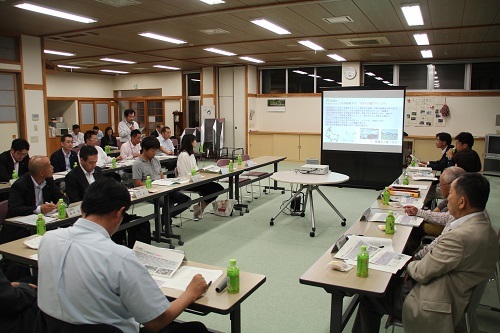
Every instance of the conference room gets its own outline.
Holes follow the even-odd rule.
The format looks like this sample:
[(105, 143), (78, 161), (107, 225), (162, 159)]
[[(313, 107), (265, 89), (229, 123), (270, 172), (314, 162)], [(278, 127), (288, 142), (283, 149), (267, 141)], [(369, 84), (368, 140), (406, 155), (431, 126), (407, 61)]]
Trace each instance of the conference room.
[[(79, 123), (82, 133), (97, 125), (102, 132), (109, 126), (118, 137), (118, 126), (126, 109), (134, 109), (143, 135), (149, 135), (160, 125), (168, 126), (177, 140), (186, 129), (202, 128), (207, 119), (223, 119), (223, 138), (218, 147), (209, 141), (203, 143), (204, 157), (197, 160), (199, 169), (215, 163), (220, 147), (242, 148), (252, 161), (267, 156), (287, 158), (276, 166), (272, 164), (253, 170), (271, 173), (299, 169), (310, 158), (351, 180), (342, 186), (319, 186), (320, 190), (345, 218), (346, 226), (340, 224), (344, 221), (317, 192), (313, 190), (315, 217), (311, 216), (310, 200), (300, 203), (305, 209), (304, 216), (294, 216), (289, 204), (270, 226), (270, 221), (292, 195), (290, 182), (277, 183), (283, 190), (263, 189), (270, 184), (265, 178), (251, 186), (242, 188), (241, 204), (248, 205), (248, 212), (235, 211), (232, 216), (222, 217), (206, 213), (200, 221), (191, 221), (194, 212), (187, 210), (173, 220), (174, 232), (181, 235), (184, 245), (171, 242), (194, 262), (226, 268), (233, 257), (242, 271), (265, 276), (265, 280), (241, 305), (241, 332), (305, 331), (324, 332), (330, 330), (331, 296), (322, 289), (300, 284), (299, 279), (363, 214), (374, 203), (382, 188), (401, 176), (407, 156), (412, 155), (423, 161), (439, 160), (442, 154), (436, 147), (436, 133), (449, 132), (453, 139), (461, 132), (471, 132), (474, 137), (473, 149), (479, 154), (484, 174), (492, 186), (487, 208), (495, 232), (500, 228), (498, 163), (494, 141), (500, 130), (498, 111), (499, 95), (500, 50), (497, 39), (499, 3), (493, 1), (427, 2), (351, 0), (337, 1), (221, 1), (211, 4), (199, 0), (177, 1), (61, 1), (31, 1), (30, 3), (89, 18), (88, 24), (25, 10), (14, 1), (0, 2), (1, 33), (0, 72), (1, 109), (0, 136), (3, 151), (9, 150), (13, 138), (25, 138), (30, 144), (29, 155), (49, 156), (61, 146), (60, 136)], [(397, 152), (385, 152), (392, 164), (386, 169), (399, 169), (385, 177), (378, 170), (375, 185), (364, 179), (379, 163), (373, 163), (376, 153), (366, 152), (361, 161), (343, 154), (331, 156), (330, 143), (336, 139), (324, 125), (324, 94), (337, 91), (398, 91), (404, 91), (396, 140), (400, 143)], [(182, 313), (180, 320), (201, 320), (210, 330), (231, 331), (230, 317), (214, 313), (202, 317), (191, 313)], [(479, 330), (493, 332), (499, 323), (495, 312), (479, 307), (477, 311)], [(480, 304), (499, 308), (496, 283), (489, 282)], [(418, 4), (423, 22), (409, 23), (404, 13), (406, 4)], [(142, 201), (131, 208), (130, 213), (146, 216), (154, 213), (153, 205)], [(284, 29), (278, 33), (261, 26), (267, 21)], [(315, 222), (314, 238), (310, 236), (312, 218)], [(372, 125), (362, 134), (370, 139)], [(167, 243), (152, 243), (158, 247), (168, 247)], [(344, 329), (351, 330), (353, 317)], [(390, 140), (394, 132), (384, 134)], [(260, 197), (250, 202), (248, 196)]]

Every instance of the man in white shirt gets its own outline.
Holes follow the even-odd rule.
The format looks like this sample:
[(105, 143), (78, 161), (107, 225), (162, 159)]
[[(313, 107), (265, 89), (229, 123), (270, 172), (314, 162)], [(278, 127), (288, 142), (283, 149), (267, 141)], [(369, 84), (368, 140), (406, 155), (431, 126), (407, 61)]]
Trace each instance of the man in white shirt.
[(130, 135), (131, 139), (127, 142), (123, 144), (122, 145), (120, 149), (120, 157), (125, 160), (126, 159), (134, 159), (140, 155), (140, 151), (141, 149), (140, 145), (141, 137), (141, 133), (138, 129), (131, 131)]
[(140, 131), (138, 123), (134, 121), (135, 117), (135, 111), (132, 109), (128, 109), (124, 111), (124, 117), (125, 119), (120, 122), (118, 126), (118, 131), (120, 138), (120, 142), (124, 143), (130, 140), (130, 136), (131, 132), (132, 131), (136, 129)]
[(160, 144), (160, 150), (163, 154), (172, 155), (174, 154), (174, 147), (172, 142), (170, 139), (171, 134), (171, 130), (169, 127), (165, 126), (161, 129), (160, 135), (157, 139), (159, 140)]
[(72, 127), (73, 133), (71, 134), (73, 138), (73, 146), (76, 147), (82, 144), (85, 144), (84, 134), (80, 131), (80, 127), (78, 124), (74, 124)]
[[(90, 130), (86, 132), (85, 133), (85, 144), (90, 146), (94, 146), (96, 149), (98, 153), (98, 157), (97, 166), (101, 167), (108, 163), (112, 163), (112, 157), (108, 156), (101, 147), (96, 145), (97, 138), (95, 132), (91, 130)], [(116, 160), (122, 160), (121, 156), (117, 156)]]

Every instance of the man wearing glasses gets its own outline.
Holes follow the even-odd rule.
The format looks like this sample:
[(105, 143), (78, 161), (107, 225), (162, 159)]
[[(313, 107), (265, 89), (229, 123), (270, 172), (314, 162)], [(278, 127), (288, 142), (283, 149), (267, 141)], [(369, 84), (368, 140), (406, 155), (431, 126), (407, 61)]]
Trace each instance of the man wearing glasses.
[(0, 181), (5, 182), (9, 181), (12, 177), (13, 171), (15, 170), (19, 177), (28, 172), (29, 150), (30, 146), (28, 142), (24, 139), (19, 138), (12, 141), (10, 150), (3, 152), (0, 156)]
[(72, 135), (66, 134), (61, 137), (61, 149), (53, 153), (50, 158), (50, 162), (54, 168), (54, 172), (70, 171), (77, 162), (78, 165), (78, 158), (76, 153), (72, 150), (73, 144), (73, 140)]

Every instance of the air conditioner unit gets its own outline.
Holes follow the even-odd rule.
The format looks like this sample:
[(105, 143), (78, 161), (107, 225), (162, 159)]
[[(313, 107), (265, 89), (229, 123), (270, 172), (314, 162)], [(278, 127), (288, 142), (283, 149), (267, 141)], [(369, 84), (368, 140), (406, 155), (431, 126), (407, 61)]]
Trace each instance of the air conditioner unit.
[(372, 37), (356, 38), (343, 39), (339, 39), (339, 41), (351, 47), (358, 46), (365, 46), (386, 45), (390, 45), (390, 44), (389, 40), (385, 37), (380, 36), (376, 37)]

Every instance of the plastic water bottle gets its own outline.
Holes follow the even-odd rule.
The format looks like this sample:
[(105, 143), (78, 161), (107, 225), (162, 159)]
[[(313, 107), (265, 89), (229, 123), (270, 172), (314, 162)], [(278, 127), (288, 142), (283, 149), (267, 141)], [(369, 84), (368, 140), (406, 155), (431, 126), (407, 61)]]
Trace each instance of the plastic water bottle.
[(66, 205), (63, 200), (62, 198), (60, 199), (59, 200), (57, 206), (58, 215), (58, 219), (64, 219), (67, 217), (66, 214)]
[(45, 234), (46, 230), (46, 225), (45, 220), (43, 214), (38, 214), (38, 217), (36, 221), (36, 227), (37, 235), (43, 236)]
[(231, 294), (234, 294), (239, 292), (239, 269), (236, 265), (236, 259), (230, 259), (230, 265), (227, 270), (228, 283), (227, 284), (227, 292)]
[(415, 158), (412, 158), (411, 163), (411, 167), (415, 167), (416, 166), (416, 162)]
[(106, 144), (105, 149), (106, 154), (109, 154), (110, 152), (110, 147), (111, 146), (107, 145)]
[(363, 245), (360, 248), (360, 252), (358, 253), (357, 260), (357, 276), (360, 277), (368, 277), (369, 253), (366, 251), (366, 247), (367, 246)]
[(116, 168), (116, 159), (114, 156), (112, 159), (112, 168)]
[(231, 161), (230, 159), (228, 167), (229, 172), (233, 172), (234, 168), (234, 164), (232, 159)]
[(148, 176), (147, 175), (145, 183), (146, 189), (150, 189), (152, 187), (152, 183), (151, 178), (152, 177)]
[(73, 169), (77, 167), (78, 165), (78, 163), (76, 162), (74, 162)]
[(191, 171), (191, 175), (194, 176), (196, 176), (197, 171), (195, 167), (192, 167)]
[(12, 175), (12, 179), (18, 179), (18, 174), (15, 169), (14, 171), (13, 169)]
[(394, 234), (395, 230), (395, 218), (392, 211), (389, 211), (388, 214), (387, 218), (386, 216), (385, 229), (385, 233), (388, 234)]
[(384, 205), (388, 205), (390, 201), (390, 194), (388, 186), (387, 188), (386, 186), (382, 194), (382, 202)]
[(409, 177), (405, 172), (403, 180), (403, 185), (409, 185)]
[(237, 158), (237, 162), (240, 167), (242, 164), (242, 157), (240, 153)]

